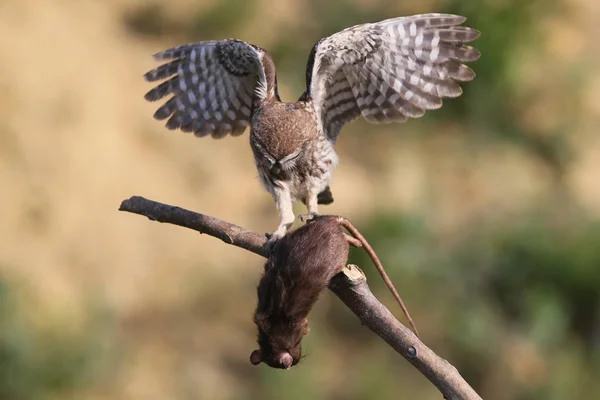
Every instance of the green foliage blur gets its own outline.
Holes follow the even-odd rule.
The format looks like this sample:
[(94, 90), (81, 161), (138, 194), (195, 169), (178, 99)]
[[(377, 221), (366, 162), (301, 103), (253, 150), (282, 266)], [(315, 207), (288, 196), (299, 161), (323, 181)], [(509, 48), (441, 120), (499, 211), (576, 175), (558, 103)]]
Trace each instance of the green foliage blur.
[[(67, 329), (63, 326), (36, 326), (31, 316), (37, 312), (28, 308), (36, 304), (26, 294), (22, 285), (11, 284), (0, 280), (0, 399), (13, 400), (46, 399), (64, 399), (64, 392), (83, 387), (101, 376), (106, 357), (104, 353), (111, 336), (107, 330), (112, 325), (99, 310), (89, 307), (89, 322), (84, 330), (74, 329)], [(18, 293), (11, 289), (12, 285), (21, 289)]]
[[(516, 148), (552, 181), (547, 193), (507, 215), (494, 215), (492, 210), (468, 220), (448, 236), (431, 227), (429, 213), (441, 204), (434, 196), (426, 197), (421, 210), (410, 214), (387, 209), (355, 222), (379, 254), (420, 329), (425, 343), (457, 367), (466, 380), (486, 399), (596, 399), (600, 397), (600, 223), (575, 201), (562, 177), (576, 159), (570, 132), (578, 124), (579, 92), (586, 82), (585, 70), (573, 60), (573, 75), (560, 84), (560, 98), (565, 107), (559, 123), (550, 129), (526, 123), (522, 115), (530, 99), (541, 94), (529, 90), (524, 77), (515, 75), (515, 65), (540, 51), (541, 20), (569, 11), (565, 0), (435, 1), (418, 9), (415, 2), (378, 1), (368, 6), (352, 0), (306, 1), (311, 17), (290, 27), (269, 48), (278, 68), (278, 79), (299, 95), (303, 91), (306, 57), (315, 40), (348, 26), (415, 12), (450, 12), (468, 16), (468, 25), (483, 31), (474, 45), (481, 50), (482, 58), (473, 65), (478, 77), (464, 87), (463, 97), (446, 102), (443, 108), (401, 129), (418, 129), (421, 134), (389, 137), (399, 145), (437, 137), (436, 127), (452, 125), (471, 155), (498, 145)], [(329, 294), (319, 303), (311, 318), (311, 332), (304, 344), (308, 354), (299, 366), (284, 374), (264, 367), (250, 369), (243, 360), (223, 359), (222, 366), (231, 381), (244, 388), (238, 399), (412, 399), (441, 398), (435, 388), (398, 355), (392, 352), (374, 335), (359, 326), (354, 316)], [(28, 301), (11, 290), (13, 284), (0, 278), (0, 400), (59, 399), (104, 380), (117, 379), (113, 375), (120, 364), (119, 351), (110, 342), (118, 323), (90, 304), (88, 321), (79, 331), (62, 334), (47, 327), (34, 326), (28, 319)], [(265, 3), (257, 0), (223, 0), (183, 19), (170, 19), (165, 2), (141, 2), (139, 7), (123, 12), (122, 24), (129, 36), (151, 40), (168, 37), (184, 42), (235, 36), (248, 21), (261, 17)], [(351, 261), (365, 269), (372, 289), (402, 321), (403, 317), (366, 256), (360, 250), (353, 250)], [(203, 398), (198, 390), (181, 388), (179, 399)], [(355, 132), (352, 144), (366, 147), (370, 138)], [(198, 295), (197, 308), (206, 306), (210, 293)], [(363, 130), (369, 125), (357, 121), (347, 132)], [(228, 306), (213, 305), (216, 315)], [(199, 326), (211, 322), (196, 316)], [(331, 371), (343, 371), (344, 380)]]

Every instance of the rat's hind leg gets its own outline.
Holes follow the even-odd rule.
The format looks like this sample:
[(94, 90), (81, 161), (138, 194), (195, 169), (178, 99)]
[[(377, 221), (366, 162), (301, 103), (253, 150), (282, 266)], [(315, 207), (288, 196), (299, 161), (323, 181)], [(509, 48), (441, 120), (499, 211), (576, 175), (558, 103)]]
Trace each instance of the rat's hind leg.
[(356, 247), (362, 247), (362, 242), (358, 239), (345, 233), (343, 233), (345, 238), (350, 245)]

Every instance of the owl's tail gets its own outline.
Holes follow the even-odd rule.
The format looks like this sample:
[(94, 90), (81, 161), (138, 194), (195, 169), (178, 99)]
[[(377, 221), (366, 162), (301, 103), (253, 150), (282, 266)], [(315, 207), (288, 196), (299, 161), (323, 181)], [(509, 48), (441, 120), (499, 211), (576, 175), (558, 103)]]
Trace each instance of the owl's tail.
[(318, 202), (318, 204), (322, 204), (327, 205), (333, 203), (334, 199), (331, 190), (329, 186), (327, 186), (322, 192), (318, 194), (317, 198)]

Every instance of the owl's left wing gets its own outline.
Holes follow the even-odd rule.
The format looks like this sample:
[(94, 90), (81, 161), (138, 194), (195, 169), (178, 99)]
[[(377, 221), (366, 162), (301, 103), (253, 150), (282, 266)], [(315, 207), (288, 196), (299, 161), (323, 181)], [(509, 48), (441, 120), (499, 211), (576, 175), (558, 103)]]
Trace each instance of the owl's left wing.
[(158, 108), (154, 115), (156, 119), (167, 120), (166, 126), (170, 129), (180, 129), (185, 132), (192, 132), (200, 138), (209, 135), (215, 138), (221, 138), (230, 134), (234, 136), (241, 135), (250, 123), (254, 102), (263, 100), (267, 95), (267, 85), (263, 61), (265, 57), (270, 57), (263, 48), (235, 39), (220, 40), (187, 44), (163, 51), (154, 55), (155, 60), (167, 62), (144, 74), (145, 79), (150, 82), (163, 81), (144, 95), (147, 101), (156, 101), (172, 94), (169, 100)]
[(471, 81), (475, 76), (474, 72), (461, 62), (475, 61), (480, 55), (479, 51), (465, 43), (475, 40), (480, 34), (477, 30), (460, 26), (467, 18), (446, 14), (423, 14), (407, 17), (395, 18), (379, 22), (354, 26), (318, 41), (312, 49), (307, 66), (307, 91), (303, 97), (312, 99), (324, 131), (331, 141), (335, 142), (343, 125), (362, 115), (368, 122), (377, 123), (403, 122), (408, 118), (421, 117), (426, 110), (436, 109), (442, 106), (442, 98), (460, 97), (462, 90), (456, 81)]

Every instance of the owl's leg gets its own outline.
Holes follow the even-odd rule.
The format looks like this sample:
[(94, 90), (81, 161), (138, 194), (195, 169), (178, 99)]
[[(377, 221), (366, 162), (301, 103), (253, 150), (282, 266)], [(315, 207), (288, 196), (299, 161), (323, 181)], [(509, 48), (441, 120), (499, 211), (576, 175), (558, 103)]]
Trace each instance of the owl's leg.
[(318, 210), (318, 191), (310, 190), (305, 200), (305, 204), (307, 205), (308, 210), (308, 214), (300, 215), (299, 217), (302, 222), (306, 222), (310, 220), (315, 216), (319, 215)]
[(310, 190), (308, 195), (306, 204), (307, 202), (308, 213), (314, 215), (318, 215), (318, 194), (315, 190)]
[(286, 186), (273, 188), (273, 194), (280, 217), (280, 224), (276, 230), (269, 237), (267, 245), (271, 246), (279, 239), (285, 235), (287, 231), (292, 225), (295, 219), (295, 216), (293, 212), (292, 202), (290, 189)]

